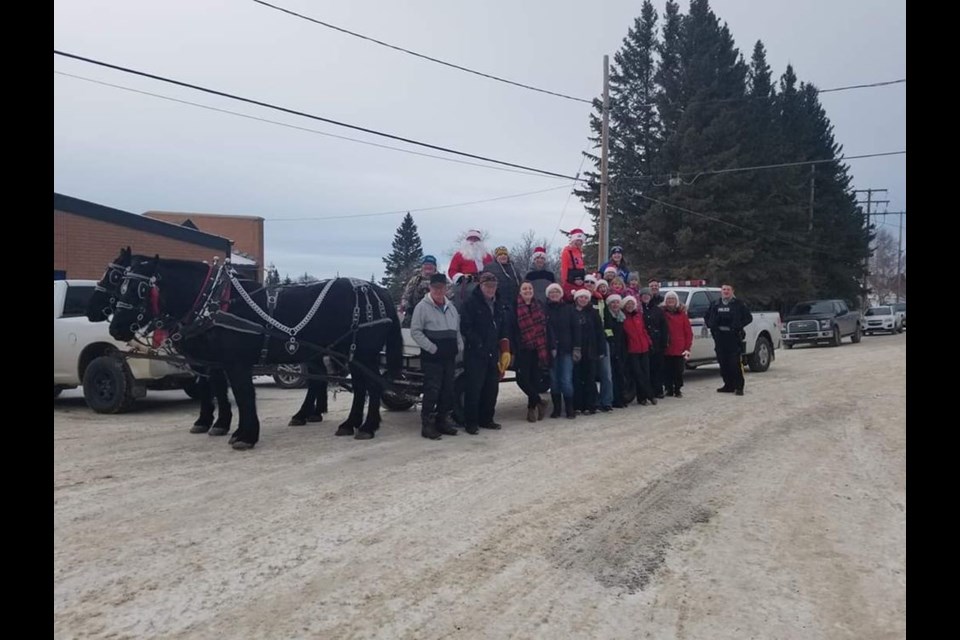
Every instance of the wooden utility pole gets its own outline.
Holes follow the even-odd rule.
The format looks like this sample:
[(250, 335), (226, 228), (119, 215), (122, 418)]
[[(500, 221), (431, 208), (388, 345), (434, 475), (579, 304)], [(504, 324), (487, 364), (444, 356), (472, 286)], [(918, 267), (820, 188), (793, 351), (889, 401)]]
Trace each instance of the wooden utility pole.
[(608, 185), (608, 159), (609, 137), (609, 55), (603, 55), (603, 93), (602, 116), (601, 155), (601, 174), (598, 231), (598, 270), (608, 256), (609, 244), (609, 224), (607, 215)]

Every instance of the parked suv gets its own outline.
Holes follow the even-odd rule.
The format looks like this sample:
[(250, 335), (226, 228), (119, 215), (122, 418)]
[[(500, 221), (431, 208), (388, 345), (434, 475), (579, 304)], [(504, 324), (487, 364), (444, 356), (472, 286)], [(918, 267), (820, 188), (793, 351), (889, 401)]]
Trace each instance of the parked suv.
[(867, 310), (864, 317), (866, 324), (864, 330), (867, 335), (871, 335), (876, 332), (881, 331), (888, 332), (892, 334), (903, 332), (903, 326), (901, 317), (895, 310), (893, 305), (884, 305), (882, 306), (872, 307)]
[(799, 343), (827, 343), (833, 346), (839, 346), (843, 338), (849, 336), (852, 343), (859, 343), (862, 335), (862, 318), (858, 311), (850, 310), (844, 300), (808, 300), (795, 305), (784, 320), (783, 343), (789, 349)]

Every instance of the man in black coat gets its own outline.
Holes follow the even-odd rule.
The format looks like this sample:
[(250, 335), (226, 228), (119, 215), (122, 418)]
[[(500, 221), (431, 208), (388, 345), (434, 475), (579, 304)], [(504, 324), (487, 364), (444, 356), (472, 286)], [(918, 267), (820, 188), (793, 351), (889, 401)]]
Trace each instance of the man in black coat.
[(723, 284), (721, 290), (721, 298), (713, 302), (709, 308), (704, 322), (711, 331), (715, 345), (715, 351), (720, 365), (724, 383), (717, 391), (723, 393), (734, 393), (739, 396), (744, 395), (744, 380), (741, 356), (743, 351), (744, 328), (752, 322), (752, 315), (746, 305), (734, 296), (734, 288), (728, 284)]
[(651, 387), (656, 398), (664, 399), (663, 382), (663, 374), (664, 356), (668, 338), (668, 329), (665, 315), (654, 298), (653, 289), (645, 288), (640, 291), (644, 319), (647, 332), (651, 340), (651, 346), (649, 360)]
[(464, 342), (464, 362), (466, 383), (464, 407), (464, 427), (468, 434), (478, 434), (478, 427), (499, 430), (502, 426), (494, 421), (494, 415), (499, 383), (510, 363), (509, 325), (505, 313), (505, 309), (497, 290), (499, 282), (493, 273), (481, 273), (478, 284), (462, 306), (460, 328)]
[(541, 247), (536, 247), (532, 255), (532, 259), (531, 270), (525, 275), (524, 280), (530, 281), (534, 287), (534, 292), (537, 299), (544, 303), (547, 301), (546, 288), (552, 283), (556, 282), (556, 277), (554, 273), (547, 269), (547, 254), (545, 249)]

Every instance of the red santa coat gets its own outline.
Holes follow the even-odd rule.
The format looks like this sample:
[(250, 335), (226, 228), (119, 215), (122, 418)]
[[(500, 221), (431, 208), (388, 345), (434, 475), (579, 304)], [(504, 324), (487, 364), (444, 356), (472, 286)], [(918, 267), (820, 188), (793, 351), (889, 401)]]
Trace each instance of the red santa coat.
[(475, 276), (481, 271), (483, 266), (487, 265), (493, 261), (493, 256), (488, 253), (484, 255), (482, 263), (479, 267), (475, 261), (466, 259), (458, 250), (454, 255), (450, 262), (447, 275), (451, 280), (455, 281), (462, 275), (471, 275)]
[(585, 269), (582, 250), (573, 245), (569, 245), (562, 250), (561, 257), (561, 283), (566, 283), (569, 269)]

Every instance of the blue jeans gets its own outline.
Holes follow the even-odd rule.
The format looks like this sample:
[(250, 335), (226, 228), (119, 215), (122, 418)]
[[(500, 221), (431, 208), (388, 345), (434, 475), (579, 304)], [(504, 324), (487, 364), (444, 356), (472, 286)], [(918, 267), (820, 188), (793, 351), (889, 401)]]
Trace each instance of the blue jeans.
[(604, 343), (605, 353), (605, 357), (600, 359), (599, 364), (600, 386), (600, 405), (604, 407), (609, 407), (613, 405), (613, 398), (614, 394), (613, 387), (609, 343)]
[(551, 389), (551, 394), (555, 395), (559, 394), (566, 398), (573, 399), (573, 365), (572, 354), (568, 354), (558, 353), (550, 369)]

